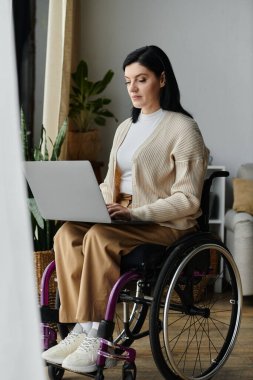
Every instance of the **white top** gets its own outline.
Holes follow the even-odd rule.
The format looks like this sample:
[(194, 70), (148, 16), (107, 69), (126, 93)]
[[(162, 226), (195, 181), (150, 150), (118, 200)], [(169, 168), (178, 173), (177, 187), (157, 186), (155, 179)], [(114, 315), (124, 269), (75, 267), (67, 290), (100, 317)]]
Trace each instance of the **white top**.
[(132, 194), (132, 160), (133, 156), (136, 151), (141, 145), (151, 134), (162, 118), (164, 113), (163, 109), (159, 109), (159, 110), (155, 112), (150, 114), (146, 114), (140, 113), (138, 121), (136, 123), (132, 123), (130, 128), (122, 144), (119, 148), (117, 154), (117, 164), (120, 170), (121, 174), (120, 192), (123, 193)]

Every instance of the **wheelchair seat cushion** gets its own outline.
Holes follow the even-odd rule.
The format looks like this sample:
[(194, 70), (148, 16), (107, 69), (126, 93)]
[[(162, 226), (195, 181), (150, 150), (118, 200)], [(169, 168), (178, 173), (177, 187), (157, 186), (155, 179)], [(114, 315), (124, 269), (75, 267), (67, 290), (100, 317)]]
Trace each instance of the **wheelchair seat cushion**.
[(133, 249), (130, 253), (121, 257), (121, 273), (123, 273), (134, 269), (145, 273), (154, 270), (158, 265), (158, 264), (162, 262), (165, 255), (166, 250), (166, 246), (163, 245), (147, 243), (148, 244), (142, 244)]

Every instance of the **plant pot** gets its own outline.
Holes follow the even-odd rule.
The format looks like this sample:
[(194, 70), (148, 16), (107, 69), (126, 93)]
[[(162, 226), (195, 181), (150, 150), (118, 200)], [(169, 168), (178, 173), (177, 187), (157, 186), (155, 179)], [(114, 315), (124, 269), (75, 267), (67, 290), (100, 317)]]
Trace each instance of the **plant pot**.
[[(40, 304), (41, 288), (41, 282), (43, 275), (44, 271), (50, 262), (52, 262), (55, 258), (53, 250), (47, 250), (45, 251), (38, 251), (34, 252), (34, 261), (36, 277), (37, 289), (38, 297), (38, 301)], [(51, 277), (49, 285), (49, 305), (53, 307), (54, 307), (55, 301), (56, 291), (57, 285), (55, 281), (56, 276), (56, 272), (55, 271), (53, 276), (51, 276)]]
[(87, 132), (83, 132), (69, 131), (67, 137), (67, 149), (66, 160), (82, 160), (97, 161), (98, 155), (101, 148), (101, 142), (100, 135), (98, 130), (95, 129)]
[[(48, 250), (44, 251), (38, 251), (34, 252), (34, 264), (35, 268), (36, 280), (38, 300), (38, 305), (42, 306), (41, 305), (41, 283), (44, 272), (47, 267), (55, 258), (54, 251), (52, 250)], [(56, 297), (57, 286), (56, 275), (56, 270), (55, 270), (50, 278), (49, 283), (48, 306), (52, 309), (56, 308), (55, 307)], [(57, 331), (57, 325), (54, 323), (49, 323), (48, 326), (52, 329), (56, 331)]]

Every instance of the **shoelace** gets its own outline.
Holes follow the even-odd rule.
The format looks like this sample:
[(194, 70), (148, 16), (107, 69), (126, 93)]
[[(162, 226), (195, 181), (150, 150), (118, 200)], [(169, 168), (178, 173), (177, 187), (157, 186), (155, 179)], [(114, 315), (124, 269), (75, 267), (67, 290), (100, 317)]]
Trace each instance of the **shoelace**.
[(60, 342), (63, 345), (67, 345), (71, 344), (71, 343), (78, 334), (72, 331), (72, 332), (69, 333), (65, 339)]
[(86, 337), (79, 347), (78, 346), (78, 351), (82, 351), (89, 352), (91, 348), (95, 348), (99, 343), (99, 338), (90, 337)]

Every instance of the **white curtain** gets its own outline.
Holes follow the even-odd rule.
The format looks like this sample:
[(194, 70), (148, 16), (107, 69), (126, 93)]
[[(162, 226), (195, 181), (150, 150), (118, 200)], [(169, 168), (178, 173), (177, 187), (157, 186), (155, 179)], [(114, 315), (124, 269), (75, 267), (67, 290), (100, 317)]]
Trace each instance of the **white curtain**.
[(0, 265), (0, 305), (1, 309), (0, 316), (1, 335), (0, 342), (0, 366), (1, 380), (40, 380), (45, 379), (41, 355), (40, 327), (38, 311), (33, 261), (33, 253), (31, 233), (26, 202), (24, 177), (22, 172), (20, 138), (19, 132), (20, 130), (14, 45), (12, 18), (12, 2), (8, 0), (0, 0), (0, 44), (3, 55), (0, 61), (0, 81), (1, 85), (0, 98), (0, 109), (4, 122), (1, 127), (0, 150), (0, 171), (1, 175), (0, 186), (0, 230), (1, 242)]
[(59, 128), (68, 114), (70, 85), (71, 79), (71, 73), (75, 67), (77, 62), (79, 51), (79, 28), (80, 4), (79, 0), (50, 0), (49, 5), (48, 33), (47, 40), (47, 54), (46, 59), (45, 82), (43, 116), (43, 124), (49, 137), (54, 141)]

